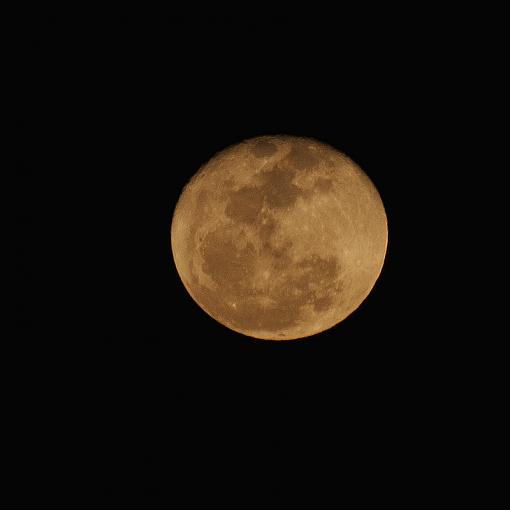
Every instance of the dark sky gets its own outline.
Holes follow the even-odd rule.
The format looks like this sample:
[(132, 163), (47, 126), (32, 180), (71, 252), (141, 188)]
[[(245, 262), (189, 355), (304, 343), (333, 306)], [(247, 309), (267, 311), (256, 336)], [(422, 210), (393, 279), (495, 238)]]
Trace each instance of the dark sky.
[[(351, 471), (363, 469), (363, 458), (379, 471), (393, 454), (406, 461), (404, 445), (428, 418), (424, 410), (443, 370), (444, 345), (429, 322), (436, 312), (423, 291), (430, 275), (424, 264), (436, 257), (420, 204), (425, 190), (431, 191), (430, 168), (441, 155), (447, 121), (437, 119), (437, 95), (450, 93), (443, 79), (447, 63), (440, 59), (427, 30), (412, 23), (389, 30), (374, 30), (373, 21), (361, 17), (356, 24), (289, 16), (269, 19), (204, 18), (193, 22), (169, 18), (143, 20), (120, 15), (89, 22), (53, 17), (41, 19), (30, 35), (27, 141), (26, 207), (22, 220), (33, 229), (32, 248), (24, 255), (24, 282), (38, 282), (19, 321), (30, 339), (44, 330), (50, 339), (62, 339), (53, 359), (68, 376), (55, 382), (60, 389), (69, 379), (76, 383), (62, 407), (84, 424), (85, 442), (94, 451), (98, 479), (114, 494), (128, 478), (136, 481), (126, 490), (159, 492), (170, 471), (176, 485), (189, 483), (197, 471), (217, 470), (218, 458), (234, 467), (247, 458), (266, 466), (269, 480), (278, 476), (273, 456), (310, 466), (320, 462), (325, 451), (333, 460), (349, 456)], [(386, 263), (375, 288), (359, 309), (334, 329), (302, 341), (279, 343), (254, 341), (226, 329), (206, 315), (191, 299), (179, 280), (170, 253), (169, 231), (172, 212), (184, 184), (215, 152), (251, 136), (279, 133), (314, 137), (344, 151), (366, 171), (381, 194), (388, 215), (389, 241)], [(419, 449), (431, 448), (430, 438), (423, 436)], [(33, 255), (34, 247), (43, 247), (43, 254)]]

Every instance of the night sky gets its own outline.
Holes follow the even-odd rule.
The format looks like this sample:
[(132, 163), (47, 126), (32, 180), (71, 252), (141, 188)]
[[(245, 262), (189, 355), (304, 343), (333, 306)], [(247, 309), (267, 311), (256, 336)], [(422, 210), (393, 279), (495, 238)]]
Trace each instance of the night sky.
[[(327, 462), (336, 466), (320, 483), (361, 483), (371, 469), (381, 473), (397, 458), (395, 476), (404, 481), (411, 452), (421, 455), (435, 444), (431, 435), (421, 433), (430, 416), (424, 411), (437, 389), (445, 352), (440, 337), (428, 326), (435, 311), (423, 294), (430, 276), (423, 261), (434, 259), (433, 232), (423, 228), (425, 212), (416, 203), (430, 189), (430, 166), (440, 155), (444, 123), (437, 122), (434, 97), (443, 68), (424, 33), (415, 25), (379, 33), (363, 18), (356, 24), (287, 16), (265, 19), (205, 18), (191, 22), (167, 17), (144, 19), (120, 15), (87, 22), (48, 16), (30, 32), (32, 87), (27, 135), (36, 141), (27, 151), (27, 211), (22, 220), (33, 228), (32, 247), (44, 247), (36, 258), (31, 248), (24, 256), (24, 282), (42, 281), (24, 302), (36, 306), (20, 314), (23, 332), (47, 345), (59, 338), (52, 361), (67, 375), (55, 380), (55, 386), (70, 392), (57, 407), (77, 429), (70, 442), (90, 466), (91, 485), (108, 495), (186, 493), (192, 500), (196, 491), (221, 491), (222, 484), (206, 489), (208, 476), (229, 466), (243, 485), (250, 477), (245, 462), (261, 475), (261, 485), (286, 492), (281, 472), (311, 473)], [(180, 281), (172, 260), (169, 234), (173, 210), (184, 184), (215, 152), (252, 136), (286, 134), (316, 138), (348, 154), (368, 175), (380, 192), (388, 218), (389, 239), (385, 265), (373, 290), (357, 311), (331, 330), (305, 340), (278, 343), (251, 340), (218, 324), (196, 305)]]

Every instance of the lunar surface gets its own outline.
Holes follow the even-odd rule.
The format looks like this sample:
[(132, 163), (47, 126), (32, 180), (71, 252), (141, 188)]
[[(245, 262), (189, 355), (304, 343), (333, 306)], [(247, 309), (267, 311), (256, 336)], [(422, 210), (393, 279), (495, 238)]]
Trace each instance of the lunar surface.
[(171, 246), (178, 273), (188, 292), (201, 308), (220, 323), (235, 331), (254, 338), (272, 340), (290, 340), (310, 336), (333, 327), (357, 309), (372, 289), (382, 269), (387, 245), (387, 219), (380, 196), (367, 175), (348, 157), (330, 146), (311, 139), (286, 136), (270, 136), (251, 139), (223, 150), (203, 166), (185, 187), (176, 206), (171, 226)]

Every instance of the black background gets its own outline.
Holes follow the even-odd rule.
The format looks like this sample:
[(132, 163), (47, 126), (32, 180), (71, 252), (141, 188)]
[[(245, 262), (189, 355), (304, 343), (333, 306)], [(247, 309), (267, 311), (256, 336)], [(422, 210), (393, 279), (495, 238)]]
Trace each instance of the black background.
[[(60, 341), (53, 360), (59, 371), (44, 374), (68, 395), (60, 403), (73, 456), (83, 457), (91, 487), (101, 487), (105, 494), (159, 494), (163, 491), (222, 491), (227, 483), (212, 483), (213, 474), (227, 477), (229, 487), (258, 476), (258, 490), (287, 491), (282, 473), (305, 477), (310, 485), (320, 467), (332, 466), (320, 484), (362, 484), (368, 475), (380, 491), (390, 490), (395, 480), (418, 483), (406, 468), (418, 458), (430, 461), (437, 445), (437, 423), (429, 408), (451, 413), (446, 367), (457, 346), (444, 343), (445, 330), (437, 327), (444, 287), (431, 310), (429, 295), (439, 231), (432, 228), (434, 213), (429, 204), (441, 202), (441, 191), (430, 184), (430, 165), (437, 167), (443, 155), (448, 116), (440, 116), (438, 102), (454, 93), (446, 78), (454, 48), (434, 46), (443, 28), (436, 20), (434, 36), (411, 15), (406, 24), (380, 25), (376, 13), (368, 17), (332, 19), (328, 16), (204, 17), (192, 22), (170, 16), (139, 19), (120, 15), (94, 19), (47, 17), (38, 21), (30, 37), (30, 69), (28, 131), (26, 212), (22, 220), (32, 227), (36, 255), (25, 254), (24, 281), (43, 280), (25, 301), (35, 306), (21, 314), (20, 323), (28, 337)], [(380, 192), (388, 215), (389, 241), (385, 265), (375, 288), (359, 309), (337, 327), (305, 340), (279, 343), (256, 341), (233, 332), (214, 321), (193, 302), (181, 283), (172, 260), (169, 235), (172, 212), (185, 182), (216, 152), (243, 139), (264, 134), (286, 134), (315, 137), (345, 152), (365, 170)], [(393, 483), (382, 483), (388, 473)]]

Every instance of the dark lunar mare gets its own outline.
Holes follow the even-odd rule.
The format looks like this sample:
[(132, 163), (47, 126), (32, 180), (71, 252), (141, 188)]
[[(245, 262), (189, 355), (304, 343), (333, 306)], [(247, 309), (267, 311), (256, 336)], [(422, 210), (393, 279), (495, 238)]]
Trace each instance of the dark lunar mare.
[[(305, 149), (295, 145), (286, 158), (261, 174), (259, 186), (250, 185), (227, 193), (226, 216), (233, 221), (233, 226), (223, 226), (207, 234), (199, 248), (204, 262), (203, 269), (221, 289), (221, 295), (195, 281), (194, 286), (197, 290), (197, 298), (211, 314), (228, 319), (233, 326), (243, 329), (276, 331), (280, 329), (297, 326), (303, 315), (303, 307), (310, 304), (315, 312), (326, 312), (333, 304), (333, 296), (341, 290), (338, 278), (340, 270), (338, 258), (332, 257), (323, 257), (317, 254), (310, 254), (294, 263), (288, 253), (293, 244), (290, 240), (277, 248), (272, 239), (278, 228), (278, 222), (272, 212), (293, 207), (299, 196), (308, 197), (307, 193), (292, 182), (299, 169), (309, 168), (317, 163), (317, 158)], [(257, 259), (262, 256), (269, 259), (270, 269), (275, 273), (284, 271), (286, 278), (284, 284), (279, 286), (271, 285), (264, 289), (253, 285), (253, 276), (256, 270)], [(243, 240), (243, 228), (253, 228), (260, 242), (257, 247)], [(273, 144), (261, 141), (252, 149), (256, 155), (270, 155)], [(330, 179), (319, 178), (316, 183), (317, 189), (325, 193), (331, 190)], [(261, 303), (261, 298), (269, 298), (273, 303)], [(196, 250), (194, 245), (190, 251)]]

